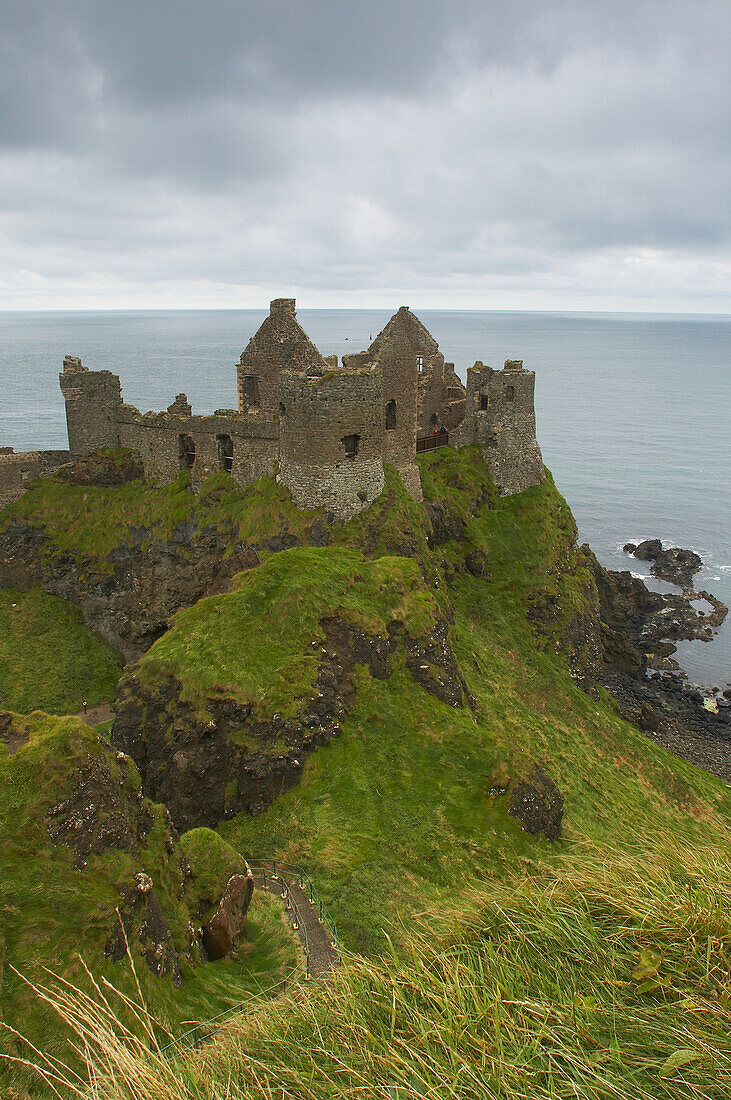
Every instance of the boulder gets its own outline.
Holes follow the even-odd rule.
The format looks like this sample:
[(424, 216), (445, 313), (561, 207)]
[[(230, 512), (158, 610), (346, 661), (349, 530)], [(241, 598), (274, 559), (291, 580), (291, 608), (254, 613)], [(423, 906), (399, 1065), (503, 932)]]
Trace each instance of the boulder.
[(654, 561), (662, 551), (662, 542), (658, 539), (651, 539), (645, 540), (636, 546), (633, 554), (638, 560), (647, 561)]
[(245, 919), (252, 896), (254, 884), (252, 872), (247, 866), (247, 874), (235, 874), (231, 876), (214, 914), (202, 928), (202, 942), (209, 960), (217, 960), (230, 953), (234, 946), (236, 939), (245, 929)]

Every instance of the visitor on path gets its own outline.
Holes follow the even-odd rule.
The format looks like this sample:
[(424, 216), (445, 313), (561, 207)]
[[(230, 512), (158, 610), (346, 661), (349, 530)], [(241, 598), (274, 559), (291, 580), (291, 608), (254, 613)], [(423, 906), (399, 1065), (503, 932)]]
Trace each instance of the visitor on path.
[(438, 424), (435, 423), (433, 427), (432, 432), (433, 436), (435, 437), (439, 435), (440, 431)]
[(86, 698), (83, 698), (82, 702), (84, 715), (86, 715), (87, 711), (87, 702)]

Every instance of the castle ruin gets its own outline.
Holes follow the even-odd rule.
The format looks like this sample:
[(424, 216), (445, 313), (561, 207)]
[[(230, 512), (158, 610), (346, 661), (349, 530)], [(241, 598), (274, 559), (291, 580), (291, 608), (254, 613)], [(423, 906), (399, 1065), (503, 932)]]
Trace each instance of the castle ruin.
[(384, 461), (395, 466), (415, 501), (423, 499), (416, 453), (449, 443), (457, 448), (477, 444), (502, 495), (518, 493), (543, 479), (544, 471), (535, 433), (534, 373), (523, 369), (521, 361), (507, 361), (502, 371), (478, 364), (468, 370), (466, 389), (428, 331), (406, 305), (400, 308), (365, 352), (324, 358), (297, 322), (294, 299), (275, 299), (270, 312), (241, 355), (237, 368), (238, 409), (219, 409), (212, 415), (196, 416), (183, 393), (163, 412), (144, 413), (122, 401), (120, 378), (109, 371), (89, 371), (76, 356), (65, 357), (60, 383), (66, 405), (69, 451), (45, 451), (15, 455), (10, 448), (0, 449), (0, 506), (18, 498), (32, 478), (46, 475), (62, 464), (103, 447), (126, 447), (139, 453), (146, 477), (161, 484), (173, 481), (182, 470), (189, 470), (191, 489), (198, 489), (209, 476), (222, 469), (243, 487), (264, 476), (274, 476), (288, 488), (298, 508), (322, 508), (337, 520), (347, 520), (372, 503), (384, 488)]

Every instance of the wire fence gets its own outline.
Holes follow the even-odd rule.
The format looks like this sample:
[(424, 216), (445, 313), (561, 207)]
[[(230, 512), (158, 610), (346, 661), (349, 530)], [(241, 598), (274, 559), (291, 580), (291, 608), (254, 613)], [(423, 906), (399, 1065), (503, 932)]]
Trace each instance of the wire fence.
[[(281, 887), (281, 894), (293, 926), (299, 937), (305, 953), (305, 973), (307, 978), (311, 978), (311, 945), (305, 917), (299, 904), (290, 887), (290, 883), (295, 882), (306, 895), (310, 904), (316, 913), (318, 921), (326, 931), (333, 954), (333, 966), (341, 963), (341, 948), (336, 925), (325, 905), (313, 881), (302, 867), (273, 859), (250, 859), (246, 861), (255, 877), (270, 879)], [(294, 967), (278, 981), (249, 994), (243, 999), (215, 1016), (197, 1024), (159, 1049), (169, 1057), (183, 1050), (196, 1049), (204, 1042), (212, 1037), (228, 1019), (284, 992), (301, 974), (300, 967)]]

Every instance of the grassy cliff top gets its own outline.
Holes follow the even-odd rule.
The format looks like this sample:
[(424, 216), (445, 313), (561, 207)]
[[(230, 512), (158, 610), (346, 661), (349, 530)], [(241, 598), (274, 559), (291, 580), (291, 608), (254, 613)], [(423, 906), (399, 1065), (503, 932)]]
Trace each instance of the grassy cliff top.
[(58, 714), (80, 712), (83, 698), (91, 706), (112, 701), (124, 662), (123, 657), (99, 635), (84, 626), (78, 607), (47, 594), (38, 588), (28, 592), (0, 589), (0, 708), (22, 713), (40, 710)]
[(134, 672), (148, 684), (170, 675), (183, 682), (185, 697), (205, 703), (206, 698), (225, 696), (257, 706), (261, 714), (271, 717), (275, 712), (285, 717), (297, 712), (301, 698), (313, 690), (324, 639), (321, 620), (336, 617), (375, 637), (386, 637), (389, 625), (397, 621), (413, 636), (429, 635), (439, 614), (439, 597), (425, 588), (417, 562), (410, 558), (390, 556), (368, 561), (358, 551), (341, 548), (296, 548), (276, 554), (258, 568), (237, 575), (231, 593), (210, 597), (177, 614), (172, 628), (140, 659)]

